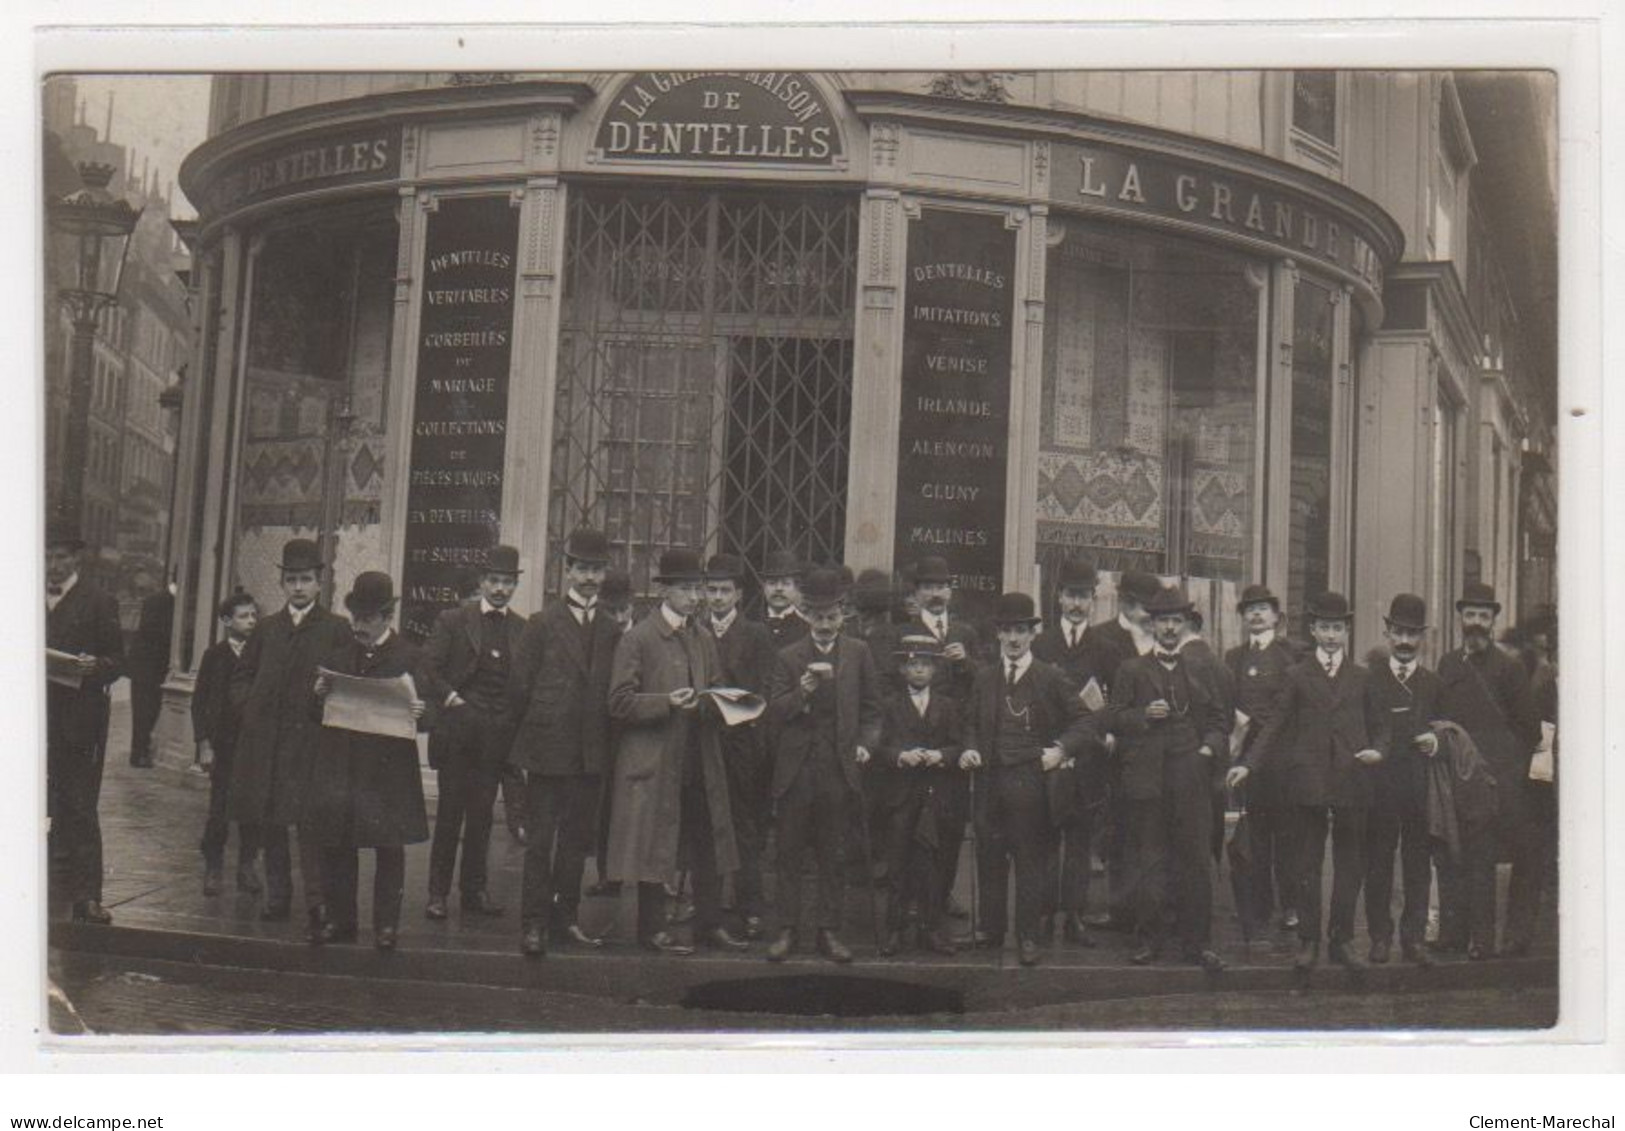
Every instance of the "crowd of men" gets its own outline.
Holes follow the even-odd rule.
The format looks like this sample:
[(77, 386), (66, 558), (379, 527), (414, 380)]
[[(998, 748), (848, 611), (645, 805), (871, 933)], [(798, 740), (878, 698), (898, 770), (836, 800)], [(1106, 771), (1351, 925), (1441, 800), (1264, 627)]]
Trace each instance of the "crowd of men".
[[(1261, 584), (1245, 588), (1235, 609), (1247, 640), (1220, 657), (1202, 637), (1203, 619), (1182, 588), (1130, 569), (1115, 579), (1116, 616), (1095, 620), (1096, 568), (1076, 557), (1058, 564), (1049, 624), (1028, 593), (1003, 593), (983, 627), (958, 614), (950, 562), (926, 556), (895, 578), (771, 554), (760, 569), (762, 617), (745, 615), (748, 571), (738, 558), (674, 548), (659, 555), (656, 604), (635, 620), (627, 576), (610, 570), (615, 549), (600, 531), (576, 529), (563, 544), (563, 594), (526, 619), (511, 607), (525, 571), (513, 547), (492, 548), (470, 599), (442, 612), (422, 645), (398, 634), (393, 579), (362, 572), (343, 599), (348, 618), (322, 607), (323, 562), (315, 542), (290, 540), (279, 562), (283, 607), (265, 616), (244, 592), (220, 602), (218, 639), (202, 656), (193, 698), (194, 737), (212, 782), (203, 846), (205, 895), (220, 894), (231, 826), (238, 830), (236, 888), (258, 895), (262, 920), (292, 920), (296, 853), (306, 936), (315, 945), (357, 940), (360, 849), (375, 850), (371, 941), (395, 948), (404, 898), (406, 846), (430, 840), (426, 917), (466, 916), (504, 915), (488, 884), (487, 859), (497, 796), (526, 843), (517, 933), (523, 954), (602, 946), (579, 917), (583, 895), (635, 893), (638, 945), (661, 954), (752, 950), (782, 962), (806, 941), (831, 962), (853, 961), (847, 889), (861, 888), (879, 954), (1005, 949), (1030, 966), (1053, 944), (1091, 948), (1115, 932), (1136, 965), (1172, 959), (1219, 971), (1212, 894), (1227, 837), (1247, 836), (1236, 908), (1244, 932), (1295, 931), (1300, 970), (1328, 958), (1350, 968), (1391, 961), (1396, 932), (1401, 960), (1427, 966), (1439, 950), (1481, 960), (1498, 953), (1496, 862), (1512, 862), (1500, 954), (1528, 953), (1555, 848), (1550, 757), (1555, 747), (1555, 618), (1524, 632), (1521, 652), (1494, 641), (1501, 606), (1487, 585), (1468, 583), (1454, 606), (1463, 643), (1431, 671), (1418, 662), (1432, 627), (1422, 597), (1395, 595), (1384, 618), (1384, 643), (1363, 663), (1351, 653), (1352, 607), (1339, 593), (1316, 594), (1303, 611), (1308, 647), (1287, 640), (1280, 600)], [(126, 671), (115, 603), (79, 577), (80, 539), (56, 528), (47, 535), (48, 755), (52, 850), (74, 919), (106, 924), (97, 808), (111, 684)], [(323, 703), (339, 677), (392, 679), (407, 674), (439, 791), (431, 830), (414, 739), (324, 725)], [(969, 907), (955, 900), (967, 832), (972, 839)], [(692, 916), (673, 913), (680, 887), (692, 892)], [(1425, 938), (1436, 873), (1437, 937)], [(1363, 892), (1367, 945), (1354, 937)]]

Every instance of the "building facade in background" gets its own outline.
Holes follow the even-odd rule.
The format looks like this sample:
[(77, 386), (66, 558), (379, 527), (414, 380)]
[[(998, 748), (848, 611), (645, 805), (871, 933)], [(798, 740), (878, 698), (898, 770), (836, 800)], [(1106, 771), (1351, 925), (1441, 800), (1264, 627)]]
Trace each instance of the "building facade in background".
[(421, 633), (498, 539), (522, 548), (527, 607), (560, 586), (562, 538), (579, 522), (605, 528), (641, 591), (664, 545), (739, 554), (754, 570), (771, 551), (893, 570), (929, 553), (953, 562), (971, 616), (1005, 588), (1036, 589), (1067, 553), (1092, 557), (1108, 578), (1096, 615), (1112, 612), (1110, 577), (1132, 567), (1185, 581), (1220, 645), (1231, 642), (1236, 594), (1262, 579), (1297, 613), (1321, 589), (1353, 594), (1358, 646), (1375, 644), (1388, 598), (1403, 589), (1425, 594), (1450, 647), (1450, 601), (1468, 579), (1495, 585), (1511, 619), (1555, 599), (1555, 90), (1545, 75), (1433, 72), (1222, 72), (1018, 73), (241, 74), (214, 80), (209, 140), (184, 163), (181, 184), (198, 208), (197, 303), (170, 552), (181, 587), (167, 728), (183, 739), (190, 674), (214, 633), (213, 605), (238, 586), (275, 605), (277, 551), (290, 536), (320, 539), (338, 593), (362, 570), (384, 569), (402, 581), (404, 628)]

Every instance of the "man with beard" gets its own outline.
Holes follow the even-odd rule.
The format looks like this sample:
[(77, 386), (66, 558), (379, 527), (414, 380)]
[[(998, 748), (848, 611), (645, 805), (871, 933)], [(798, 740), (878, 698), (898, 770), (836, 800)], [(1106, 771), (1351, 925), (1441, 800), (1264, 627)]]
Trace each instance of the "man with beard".
[(765, 605), (763, 621), (770, 634), (775, 650), (781, 649), (806, 635), (809, 627), (799, 611), (800, 589), (803, 567), (794, 553), (787, 551), (773, 551), (767, 555), (759, 574)]
[[(767, 822), (769, 765), (765, 723), (756, 721), (725, 729), (721, 738), (740, 866), (735, 875), (735, 908), (741, 918), (744, 938), (752, 940), (762, 938), (763, 895), (761, 861)], [(764, 695), (777, 658), (770, 632), (763, 624), (746, 620), (739, 612), (745, 568), (737, 556), (718, 554), (709, 559), (706, 569), (708, 615), (701, 618), (716, 638), (721, 664), (721, 680), (725, 685)]]
[(781, 931), (766, 955), (770, 961), (782, 962), (794, 951), (800, 923), (802, 879), (810, 852), (817, 879), (815, 911), (816, 949), (833, 962), (848, 963), (854, 956), (839, 936), (844, 905), (844, 845), (863, 791), (861, 773), (879, 742), (882, 722), (876, 667), (866, 644), (842, 636), (846, 591), (837, 569), (821, 568), (809, 572), (802, 597), (810, 635), (780, 650), (769, 687), (769, 712), (778, 732), (771, 789), (778, 817), (778, 853), (776, 863)]
[(505, 910), (487, 894), (487, 865), (493, 814), (500, 777), (511, 745), (513, 725), (509, 678), (525, 622), (509, 607), (521, 576), (517, 549), (501, 544), (490, 549), (479, 579), (479, 596), (440, 613), (431, 632), (423, 662), (441, 712), (429, 740), (429, 764), (437, 771), (438, 801), (430, 858), (426, 917), (434, 921), (447, 918), (447, 901), (461, 845), (460, 893), (462, 910), (469, 915), (498, 916)]
[(1439, 715), (1461, 726), (1473, 740), (1497, 781), (1498, 812), (1493, 835), (1462, 846), (1463, 866), (1457, 867), (1440, 858), (1440, 926), (1438, 948), (1444, 951), (1465, 951), (1472, 960), (1495, 954), (1495, 862), (1503, 852), (1512, 859), (1505, 934), (1509, 954), (1526, 954), (1530, 944), (1541, 883), (1538, 833), (1528, 811), (1528, 775), (1532, 755), (1539, 738), (1538, 722), (1532, 721), (1527, 676), (1520, 662), (1493, 643), (1493, 631), (1501, 607), (1490, 585), (1470, 581), (1456, 605), (1464, 646), (1446, 655), (1439, 665)]
[(122, 674), (124, 650), (116, 600), (80, 577), (80, 558), (85, 544), (75, 529), (55, 524), (46, 532), (46, 648), (73, 656), (72, 672), (47, 679), (47, 793), (52, 855), (65, 857), (65, 883), (73, 920), (105, 925), (113, 918), (101, 904), (103, 876), (102, 843), (98, 811), (110, 711), (109, 688)]
[(1411, 593), (1394, 596), (1384, 625), (1389, 651), (1387, 662), (1372, 667), (1368, 686), (1369, 712), (1373, 725), (1385, 732), (1379, 735), (1383, 758), (1375, 768), (1375, 790), (1367, 827), (1365, 901), (1371, 963), (1382, 964), (1389, 960), (1394, 932), (1392, 905), (1395, 852), (1400, 855), (1403, 900), (1398, 932), (1403, 959), (1424, 966), (1432, 964), (1423, 945), (1432, 875), (1427, 812), (1428, 759), (1436, 754), (1439, 743), (1430, 726), (1438, 716), (1439, 678), (1417, 662), (1418, 654), (1428, 628), (1424, 598)]
[[(320, 709), (314, 694), (317, 665), (351, 640), (348, 622), (317, 604), (324, 566), (316, 542), (294, 538), (284, 546), (279, 574), (286, 607), (260, 621), (232, 674), (232, 700), (240, 706), (241, 724), (226, 814), (263, 848), (266, 878), (262, 921), (282, 921), (290, 917), (292, 876), (289, 829), (303, 820), (305, 787), (320, 734)], [(298, 851), (311, 941), (320, 941), (327, 922), (319, 845), (301, 830)]]
[[(1241, 753), (1249, 751), (1264, 728), (1284, 685), (1286, 673), (1298, 660), (1297, 652), (1280, 632), (1280, 602), (1266, 586), (1257, 584), (1246, 587), (1236, 605), (1248, 640), (1232, 649), (1224, 657), (1236, 691), (1236, 708), (1249, 719)], [(1279, 902), (1282, 929), (1297, 929), (1298, 915), (1292, 904), (1294, 887), (1291, 877), (1292, 850), (1280, 776), (1262, 764), (1247, 780), (1245, 804), (1253, 854), (1252, 884), (1243, 911), (1250, 925), (1265, 926)]]
[[(1060, 669), (1089, 715), (1104, 711), (1109, 680), (1104, 669), (1108, 661), (1099, 642), (1099, 633), (1090, 623), (1097, 577), (1093, 563), (1070, 557), (1063, 559), (1057, 570), (1058, 622), (1047, 627), (1032, 643), (1033, 656)], [(1058, 865), (1056, 882), (1048, 886), (1061, 918), (1064, 939), (1085, 948), (1096, 945), (1085, 927), (1096, 814), (1105, 804), (1107, 762), (1105, 748), (1094, 741), (1073, 770), (1060, 772), (1060, 780), (1072, 787), (1066, 817), (1059, 830), (1063, 845), (1058, 857), (1051, 855), (1051, 865)]]

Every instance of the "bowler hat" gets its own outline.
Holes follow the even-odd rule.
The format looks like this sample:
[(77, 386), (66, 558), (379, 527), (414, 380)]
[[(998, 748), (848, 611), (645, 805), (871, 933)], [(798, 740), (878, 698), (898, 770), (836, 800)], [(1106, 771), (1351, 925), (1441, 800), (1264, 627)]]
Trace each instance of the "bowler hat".
[(1389, 613), (1385, 619), (1391, 627), (1420, 631), (1428, 628), (1426, 606), (1424, 599), (1418, 595), (1407, 593), (1400, 593), (1392, 599)]
[(759, 571), (759, 576), (763, 579), (800, 578), (806, 570), (794, 552), (785, 550), (778, 550), (767, 553), (762, 567)]
[(293, 539), (284, 544), (280, 569), (285, 572), (319, 571), (324, 567), (317, 542), (307, 539)]
[(949, 584), (953, 580), (945, 559), (939, 556), (927, 556), (919, 559), (915, 564), (913, 580), (915, 586), (927, 584)]
[(917, 658), (927, 658), (939, 661), (942, 657), (941, 645), (933, 636), (921, 634), (910, 634), (902, 637), (893, 652), (894, 659), (905, 661)]
[(1264, 584), (1251, 584), (1244, 589), (1237, 602), (1235, 610), (1239, 613), (1244, 612), (1248, 606), (1260, 603), (1269, 603), (1278, 613), (1280, 609), (1280, 601)]
[(843, 601), (848, 591), (838, 567), (817, 567), (807, 572), (801, 588), (803, 606), (809, 609), (827, 608)]
[(610, 570), (605, 576), (598, 593), (599, 602), (606, 608), (619, 609), (631, 603), (631, 588), (630, 577), (624, 572), (617, 570)]
[(884, 571), (877, 569), (865, 569), (858, 576), (852, 588), (851, 597), (854, 607), (863, 612), (885, 612), (890, 608), (892, 599), (892, 590), (889, 576)]
[(578, 527), (568, 535), (563, 552), (568, 559), (590, 564), (607, 564), (611, 557), (608, 539), (602, 532), (586, 527)]
[(1142, 571), (1129, 570), (1122, 573), (1118, 581), (1117, 590), (1120, 598), (1126, 597), (1135, 601), (1143, 606), (1156, 596), (1162, 587), (1160, 582), (1156, 576)]
[(700, 555), (695, 551), (683, 548), (673, 548), (662, 552), (659, 558), (658, 570), (654, 578), (657, 583), (667, 585), (685, 582), (704, 582), (706, 574), (701, 564)]
[(519, 565), (519, 555), (516, 548), (508, 545), (496, 545), (489, 550), (483, 572), (488, 573), (509, 574), (517, 576), (523, 572)]
[(1031, 625), (1037, 624), (1041, 618), (1036, 615), (1034, 601), (1030, 595), (1018, 592), (1006, 592), (999, 597), (994, 607), (992, 620), (996, 626), (1002, 626), (1022, 624)]
[(1096, 569), (1092, 563), (1084, 559), (1068, 557), (1062, 559), (1057, 569), (1056, 584), (1058, 590), (1072, 589), (1094, 591), (1098, 581)]
[(1353, 610), (1345, 596), (1335, 592), (1327, 592), (1310, 599), (1307, 610), (1307, 617), (1310, 621), (1319, 620), (1336, 620), (1349, 621), (1353, 619)]
[(364, 616), (377, 614), (392, 609), (396, 601), (392, 580), (389, 575), (378, 571), (366, 571), (356, 576), (349, 594), (344, 599), (345, 606), (353, 616)]
[(743, 561), (733, 554), (717, 554), (712, 556), (706, 564), (705, 573), (708, 580), (732, 581), (737, 584), (742, 582), (745, 575)]
[(63, 547), (73, 551), (84, 549), (85, 542), (75, 525), (62, 521), (52, 521), (46, 529), (45, 548)]
[(1152, 617), (1176, 615), (1192, 617), (1195, 612), (1193, 605), (1182, 588), (1178, 586), (1161, 587), (1145, 604), (1145, 610)]
[(1464, 584), (1461, 598), (1456, 603), (1456, 608), (1459, 613), (1464, 607), (1487, 607), (1498, 614), (1503, 606), (1497, 601), (1494, 589), (1486, 583), (1475, 581)]

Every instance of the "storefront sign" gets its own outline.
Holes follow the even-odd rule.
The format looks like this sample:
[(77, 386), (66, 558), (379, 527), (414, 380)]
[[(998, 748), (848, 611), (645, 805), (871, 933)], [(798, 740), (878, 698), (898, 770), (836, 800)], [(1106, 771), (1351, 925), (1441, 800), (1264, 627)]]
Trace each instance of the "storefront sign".
[(246, 154), (234, 162), (231, 170), (209, 185), (201, 194), (200, 213), (211, 220), (245, 206), (299, 192), (394, 180), (400, 175), (400, 127), (376, 126), (361, 130), (313, 138), (308, 137)]
[(597, 132), (596, 145), (604, 160), (669, 161), (740, 164), (780, 164), (833, 167), (843, 155), (841, 133), (824, 97), (807, 74), (788, 72), (648, 72), (631, 75), (614, 95)]
[(895, 560), (905, 564), (930, 555), (944, 557), (955, 576), (961, 607), (972, 615), (988, 608), (1002, 590), (1014, 300), (1015, 238), (1002, 217), (927, 208), (909, 227), (904, 323)]
[(438, 611), (456, 604), (499, 537), (505, 454), (509, 372), (513, 326), (519, 211), (506, 196), (445, 199), (428, 216), (405, 528), (401, 626), (404, 633), (419, 640), (427, 635)]
[(1388, 244), (1377, 229), (1356, 214), (1337, 211), (1314, 195), (1223, 167), (1093, 142), (1058, 145), (1054, 156), (1051, 199), (1063, 207), (1163, 218), (1186, 226), (1267, 243), (1287, 256), (1326, 264), (1363, 281), (1380, 295), (1382, 284), (1382, 261), (1377, 249)]

